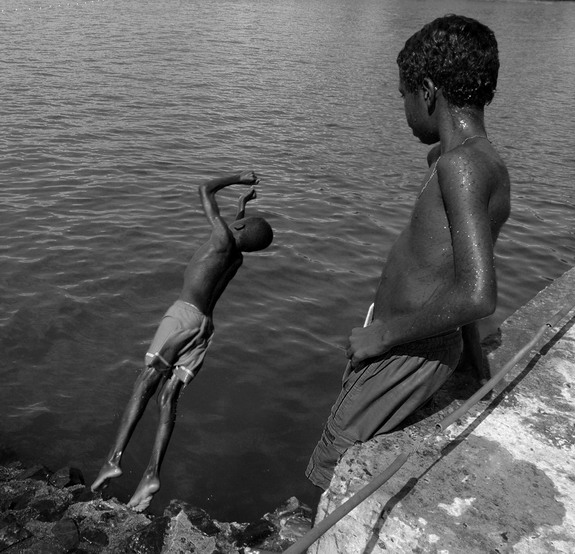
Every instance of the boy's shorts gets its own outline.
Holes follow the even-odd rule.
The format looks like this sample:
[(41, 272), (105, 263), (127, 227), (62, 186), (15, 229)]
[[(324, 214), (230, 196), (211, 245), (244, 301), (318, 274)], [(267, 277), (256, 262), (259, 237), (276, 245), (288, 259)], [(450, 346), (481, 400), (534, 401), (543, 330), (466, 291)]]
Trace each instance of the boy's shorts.
[[(161, 321), (146, 355), (146, 365), (158, 368), (157, 359), (164, 361), (162, 370), (169, 374), (173, 373), (186, 385), (195, 377), (201, 368), (207, 350), (211, 342), (214, 331), (212, 320), (193, 305), (178, 299), (168, 310)], [(163, 354), (167, 341), (183, 331), (191, 335), (178, 351), (176, 360), (171, 363), (165, 361)]]
[(311, 457), (305, 474), (314, 485), (327, 489), (330, 483), (334, 469), (340, 458), (350, 446), (366, 441), (377, 435), (390, 432), (434, 395), (446, 381), (456, 368), (462, 351), (461, 333), (459, 329), (448, 333), (396, 347), (377, 360), (356, 370), (348, 370), (344, 373), (342, 390), (332, 409), (320, 439)]

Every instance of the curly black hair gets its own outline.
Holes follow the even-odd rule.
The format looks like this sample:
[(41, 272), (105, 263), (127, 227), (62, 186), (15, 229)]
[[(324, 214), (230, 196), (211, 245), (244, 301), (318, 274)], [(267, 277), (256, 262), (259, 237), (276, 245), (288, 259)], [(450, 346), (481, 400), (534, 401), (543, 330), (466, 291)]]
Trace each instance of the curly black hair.
[(455, 15), (447, 15), (431, 22), (409, 38), (397, 58), (401, 79), (407, 91), (413, 93), (422, 87), (425, 78), (430, 78), (437, 88), (441, 88), (444, 96), (451, 105), (458, 107), (472, 106), (482, 108), (492, 101), (496, 89), (499, 66), (498, 46), (493, 31), (476, 20), (467, 17)]

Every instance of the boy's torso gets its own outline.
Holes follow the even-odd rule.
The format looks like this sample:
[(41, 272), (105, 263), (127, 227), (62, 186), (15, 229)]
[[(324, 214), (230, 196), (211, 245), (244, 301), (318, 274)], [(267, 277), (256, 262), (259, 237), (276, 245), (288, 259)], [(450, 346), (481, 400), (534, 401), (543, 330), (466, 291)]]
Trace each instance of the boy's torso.
[(193, 304), (206, 315), (210, 316), (217, 301), (242, 264), (243, 260), (243, 255), (233, 242), (227, 249), (215, 249), (210, 240), (200, 247), (187, 266), (184, 277), (184, 282), (180, 296), (180, 299)]
[[(421, 189), (413, 209), (409, 223), (398, 238), (390, 251), (383, 269), (376, 297), (376, 316), (385, 318), (385, 314), (397, 314), (416, 311), (426, 304), (431, 298), (452, 285), (455, 277), (451, 230), (436, 172), (433, 165), (425, 176), (430, 181)], [(486, 169), (492, 178), (488, 179), (490, 190), (489, 195), (491, 199), (480, 217), (489, 218), (494, 243), (500, 228), (508, 215), (509, 207), (508, 190), (509, 186), (507, 172), (498, 156), (494, 156), (490, 163), (494, 167)]]

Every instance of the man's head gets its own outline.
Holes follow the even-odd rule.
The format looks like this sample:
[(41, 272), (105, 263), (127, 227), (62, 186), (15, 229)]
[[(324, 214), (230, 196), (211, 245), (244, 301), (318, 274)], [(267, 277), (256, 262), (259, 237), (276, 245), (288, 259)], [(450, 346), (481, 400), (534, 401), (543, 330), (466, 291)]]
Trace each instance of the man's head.
[(461, 108), (466, 107), (482, 108), (492, 101), (496, 89), (499, 66), (498, 49), (494, 33), (486, 26), (473, 19), (455, 15), (447, 15), (428, 24), (408, 39), (397, 59), (402, 85), (408, 93), (414, 93), (421, 89), (426, 78), (431, 80), (437, 89), (441, 89), (444, 97), (450, 105)]
[(240, 250), (244, 252), (250, 252), (262, 250), (268, 247), (271, 243), (273, 239), (273, 232), (271, 227), (265, 219), (260, 217), (248, 217), (234, 221), (229, 227), (235, 239), (237, 245)]

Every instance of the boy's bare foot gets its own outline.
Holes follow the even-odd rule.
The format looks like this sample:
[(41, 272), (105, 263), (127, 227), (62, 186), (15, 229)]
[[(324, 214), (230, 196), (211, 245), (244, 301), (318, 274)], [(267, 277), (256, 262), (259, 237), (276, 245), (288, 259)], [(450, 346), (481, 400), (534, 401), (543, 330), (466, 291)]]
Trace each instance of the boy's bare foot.
[(149, 505), (153, 496), (160, 488), (160, 482), (158, 477), (154, 476), (144, 476), (140, 482), (136, 491), (130, 500), (127, 505), (135, 511), (140, 512), (146, 509)]
[(106, 462), (103, 466), (98, 475), (96, 479), (91, 486), (91, 490), (95, 491), (107, 484), (107, 481), (112, 478), (116, 478), (122, 475), (122, 471), (119, 465), (112, 462)]

